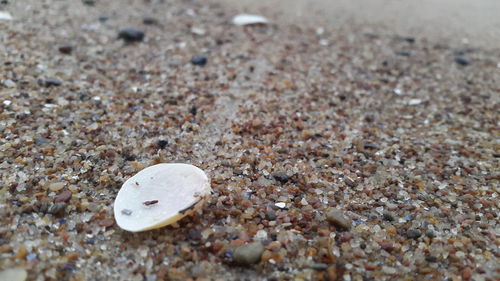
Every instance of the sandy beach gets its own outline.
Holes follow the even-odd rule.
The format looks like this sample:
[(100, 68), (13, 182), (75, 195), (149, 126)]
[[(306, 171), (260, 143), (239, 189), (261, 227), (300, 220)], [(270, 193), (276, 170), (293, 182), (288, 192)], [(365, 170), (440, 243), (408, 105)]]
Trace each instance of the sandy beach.
[[(0, 36), (0, 280), (135, 280), (139, 281), (174, 280), (447, 280), (491, 281), (500, 279), (499, 168), (500, 147), (499, 138), (500, 63), (498, 1), (444, 1), (435, 8), (426, 0), (419, 4), (403, 1), (275, 1), (130, 0), (86, 1), (27, 0), (1, 2)], [(135, 233), (120, 229), (114, 220), (113, 203), (123, 183), (145, 167), (160, 163), (189, 163), (207, 172), (213, 193), (196, 213), (164, 228)], [(241, 12), (261, 14), (271, 21), (267, 24), (237, 26), (230, 19)]]

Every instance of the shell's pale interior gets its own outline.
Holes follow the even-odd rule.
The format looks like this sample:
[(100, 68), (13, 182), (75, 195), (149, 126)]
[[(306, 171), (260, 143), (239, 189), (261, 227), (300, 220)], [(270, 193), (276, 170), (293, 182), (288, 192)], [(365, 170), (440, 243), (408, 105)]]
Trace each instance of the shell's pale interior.
[(158, 228), (175, 222), (190, 213), (195, 206), (199, 206), (205, 196), (209, 195), (211, 190), (208, 178), (202, 170), (192, 165), (177, 163), (171, 163), (167, 164), (159, 164), (144, 169), (126, 181), (119, 191), (114, 204), (114, 214), (118, 226), (125, 230), (136, 232)]

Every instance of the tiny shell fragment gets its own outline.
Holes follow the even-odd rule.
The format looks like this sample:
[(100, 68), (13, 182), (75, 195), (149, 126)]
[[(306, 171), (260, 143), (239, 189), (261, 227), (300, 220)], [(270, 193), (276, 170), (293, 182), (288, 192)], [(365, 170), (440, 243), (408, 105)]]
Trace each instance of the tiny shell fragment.
[(159, 164), (144, 169), (126, 181), (119, 191), (114, 204), (114, 214), (118, 226), (125, 230), (136, 232), (150, 230), (171, 224), (191, 213), (196, 208), (201, 206), (206, 196), (210, 194), (211, 190), (208, 178), (202, 170), (189, 164), (173, 163), (168, 164)]
[(266, 24), (270, 21), (266, 18), (258, 15), (248, 14), (238, 14), (232, 19), (233, 24), (241, 26), (247, 25), (258, 24)]
[(13, 18), (9, 12), (4, 11), (0, 11), (0, 20), (12, 20)]

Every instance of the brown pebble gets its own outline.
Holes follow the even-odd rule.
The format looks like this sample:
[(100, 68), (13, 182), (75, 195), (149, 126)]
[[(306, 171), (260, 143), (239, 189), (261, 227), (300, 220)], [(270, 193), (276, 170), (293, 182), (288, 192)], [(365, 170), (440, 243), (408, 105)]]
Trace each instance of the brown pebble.
[(115, 221), (112, 219), (101, 219), (103, 220), (99, 220), (98, 223), (101, 226), (106, 227), (110, 227), (114, 225)]
[(58, 195), (54, 197), (54, 201), (55, 203), (62, 202), (68, 202), (72, 197), (72, 192), (68, 190), (66, 190), (62, 192), (58, 194)]
[(385, 241), (377, 243), (380, 245), (382, 249), (388, 252), (392, 252), (395, 249), (393, 243), (388, 241)]
[(344, 216), (343, 212), (337, 209), (333, 208), (332, 208), (327, 211), (326, 217), (328, 222), (341, 229), (346, 230), (350, 229), (351, 227), (351, 221), (347, 218)]
[(471, 272), (470, 268), (467, 267), (461, 270), (461, 272), (462, 280), (467, 281), (465, 280), (470, 280), (472, 276), (472, 272)]
[(357, 184), (357, 182), (349, 177), (347, 176), (344, 178), (344, 182), (350, 187), (355, 187)]

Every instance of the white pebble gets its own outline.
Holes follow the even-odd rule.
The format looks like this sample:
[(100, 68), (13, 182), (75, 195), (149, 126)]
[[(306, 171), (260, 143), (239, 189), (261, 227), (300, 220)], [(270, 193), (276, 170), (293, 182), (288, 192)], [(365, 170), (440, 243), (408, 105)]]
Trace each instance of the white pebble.
[(286, 204), (287, 203), (281, 202), (277, 202), (279, 203), (275, 203), (275, 207), (276, 206), (279, 208), (285, 208)]
[(255, 24), (265, 24), (269, 22), (270, 21), (266, 18), (258, 15), (248, 14), (238, 14), (232, 19), (233, 24), (241, 26)]
[(199, 208), (203, 203), (205, 197), (210, 194), (211, 190), (210, 184), (207, 176), (202, 170), (192, 165), (177, 163), (171, 163), (169, 164), (159, 164), (144, 169), (126, 181), (119, 191), (114, 204), (114, 214), (118, 226), (125, 230), (136, 232), (149, 230), (165, 226), (173, 223), (193, 212), (194, 208)]
[(0, 11), (0, 20), (11, 20), (13, 19), (12, 15), (8, 12), (4, 11)]

